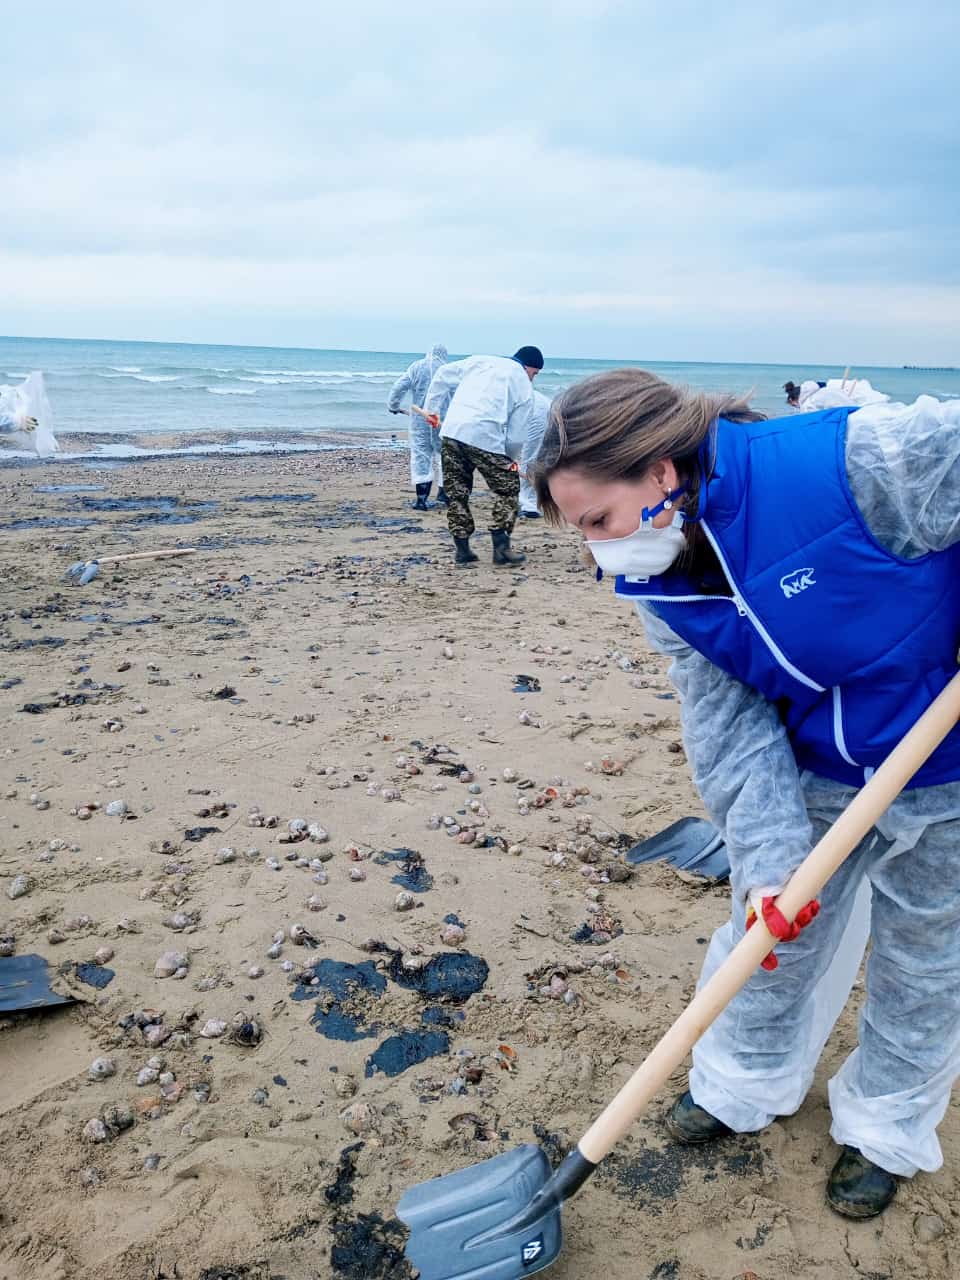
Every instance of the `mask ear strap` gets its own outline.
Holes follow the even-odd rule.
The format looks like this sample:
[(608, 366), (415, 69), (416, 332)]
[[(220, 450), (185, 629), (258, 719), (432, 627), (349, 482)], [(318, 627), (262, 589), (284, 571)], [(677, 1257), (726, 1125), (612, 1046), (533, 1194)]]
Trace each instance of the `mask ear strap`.
[(652, 508), (643, 508), (641, 515), (641, 522), (646, 523), (664, 510), (671, 510), (676, 499), (687, 492), (687, 486), (683, 485), (667, 493), (662, 501)]

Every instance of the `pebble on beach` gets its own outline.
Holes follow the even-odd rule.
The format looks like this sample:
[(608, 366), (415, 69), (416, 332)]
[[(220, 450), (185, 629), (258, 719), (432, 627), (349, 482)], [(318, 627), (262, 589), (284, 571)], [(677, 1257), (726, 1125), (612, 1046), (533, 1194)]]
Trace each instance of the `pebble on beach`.
[(166, 951), (157, 960), (154, 967), (154, 976), (161, 979), (177, 976), (181, 970), (185, 973), (189, 967), (189, 959), (186, 954), (175, 951)]

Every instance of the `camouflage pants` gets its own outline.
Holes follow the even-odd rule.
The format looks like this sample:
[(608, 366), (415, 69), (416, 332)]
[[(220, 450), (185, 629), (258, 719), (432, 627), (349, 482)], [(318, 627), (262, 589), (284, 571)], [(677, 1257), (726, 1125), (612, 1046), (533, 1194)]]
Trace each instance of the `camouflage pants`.
[(454, 537), (468, 537), (474, 532), (475, 526), (469, 504), (475, 470), (480, 472), (494, 498), (489, 530), (512, 532), (517, 516), (520, 485), (520, 476), (515, 464), (506, 456), (493, 454), (460, 441), (442, 439), (442, 461), (445, 491), (448, 499), (447, 516), (449, 530)]

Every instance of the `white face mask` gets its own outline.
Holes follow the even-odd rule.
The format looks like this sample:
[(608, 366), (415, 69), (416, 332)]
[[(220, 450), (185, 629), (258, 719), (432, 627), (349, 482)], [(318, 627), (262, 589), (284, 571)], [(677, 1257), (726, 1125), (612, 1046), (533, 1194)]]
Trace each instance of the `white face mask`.
[(682, 511), (676, 512), (669, 526), (655, 529), (651, 519), (663, 509), (668, 509), (683, 490), (679, 489), (670, 494), (662, 503), (652, 509), (644, 508), (638, 529), (623, 538), (585, 541), (600, 569), (605, 573), (644, 580), (665, 573), (680, 556), (687, 545), (683, 530), (684, 518)]

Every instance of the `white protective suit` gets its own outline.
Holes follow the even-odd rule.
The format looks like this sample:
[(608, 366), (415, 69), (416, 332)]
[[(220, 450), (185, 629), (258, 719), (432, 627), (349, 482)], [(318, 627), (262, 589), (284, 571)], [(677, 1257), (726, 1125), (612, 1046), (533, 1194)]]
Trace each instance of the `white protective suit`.
[(527, 469), (532, 462), (540, 448), (547, 425), (551, 399), (533, 388), (532, 404), (527, 433), (520, 464), (521, 474), (521, 485), (519, 501), (519, 509), (521, 513), (539, 511), (536, 494), (527, 477)]
[(509, 457), (519, 463), (526, 440), (533, 399), (531, 383), (523, 367), (511, 358), (495, 356), (473, 356), (461, 361), (445, 364), (435, 375), (428, 391), (424, 409), (442, 418), (441, 437), (460, 441), (495, 455)]
[[(829, 1084), (834, 1140), (854, 1147), (890, 1173), (908, 1176), (943, 1164), (936, 1132), (960, 1069), (960, 782), (904, 791), (822, 892), (822, 913), (794, 942), (778, 947), (779, 969), (758, 972), (695, 1046), (689, 1085), (695, 1102), (739, 1132), (760, 1130), (776, 1116), (794, 1113), (808, 1091), (823, 1044), (849, 993), (865, 938), (864, 899), (872, 897), (871, 947), (858, 1045)], [(694, 651), (647, 607), (639, 610), (652, 645), (674, 659), (670, 674), (681, 696), (684, 739), (695, 783), (712, 818), (723, 831), (732, 866), (733, 918), (713, 936), (701, 978), (704, 982), (744, 933), (746, 896), (751, 889), (783, 884), (856, 793), (853, 789), (798, 768), (775, 706)], [(871, 532), (888, 550), (910, 559), (960, 542), (960, 403), (921, 397), (914, 405), (874, 404), (850, 414), (845, 462), (852, 492)]]
[(19, 385), (0, 385), (0, 443), (22, 450), (33, 450), (41, 457), (47, 457), (59, 452), (60, 447), (52, 430), (52, 415), (41, 371), (34, 371)]
[[(410, 470), (412, 486), (433, 483), (435, 470), (438, 490), (443, 484), (439, 434), (418, 414), (411, 411), (409, 417)], [(388, 411), (400, 410), (404, 397), (409, 395), (411, 404), (423, 407), (428, 388), (438, 369), (447, 362), (448, 354), (444, 344), (435, 344), (424, 358), (412, 363), (391, 389), (387, 404)]]
[(800, 387), (799, 406), (800, 412), (813, 412), (838, 407), (863, 407), (873, 404), (890, 403), (890, 396), (875, 390), (867, 379), (855, 379), (829, 379), (823, 388), (817, 382), (805, 381)]

